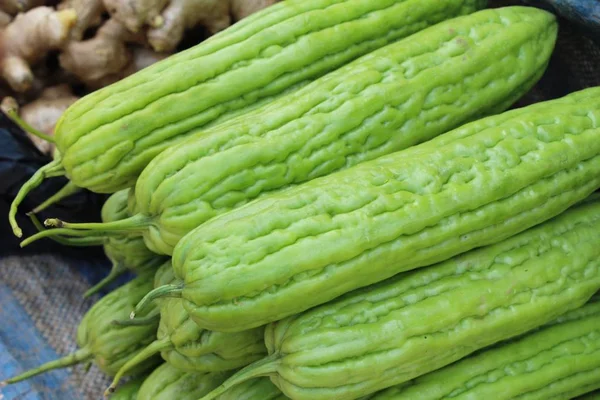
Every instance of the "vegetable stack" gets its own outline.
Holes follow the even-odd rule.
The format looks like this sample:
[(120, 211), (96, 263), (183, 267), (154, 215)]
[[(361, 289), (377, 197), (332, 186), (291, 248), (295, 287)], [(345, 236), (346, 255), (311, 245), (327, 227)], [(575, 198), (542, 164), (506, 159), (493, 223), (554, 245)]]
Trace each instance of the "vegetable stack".
[[(63, 114), (56, 131), (58, 157), (26, 183), (12, 205), (9, 219), (19, 237), (14, 217), (22, 198), (45, 178), (66, 174), (70, 190), (79, 187), (111, 195), (104, 205), (101, 223), (73, 223), (51, 218), (22, 245), (47, 237), (68, 245), (102, 245), (114, 268), (90, 295), (127, 269), (139, 276), (101, 299), (82, 321), (78, 339), (82, 351), (7, 381), (11, 383), (55, 367), (93, 360), (114, 380), (105, 393), (118, 399), (323, 400), (441, 399), (446, 397), (543, 399), (584, 394), (600, 387), (600, 304), (594, 294), (600, 290), (600, 195), (592, 193), (600, 188), (600, 87), (589, 88), (552, 100), (508, 111), (544, 74), (557, 40), (558, 22), (550, 12), (521, 6), (487, 9), (481, 0), (286, 0), (262, 10), (197, 45), (77, 101)], [(119, 380), (128, 375), (134, 379), (118, 388)]]
[[(254, 14), (196, 46), (167, 58), (120, 81), (87, 95), (68, 108), (57, 124), (55, 134), (59, 157), (38, 172), (22, 190), (15, 202), (12, 217), (20, 200), (46, 177), (65, 175), (77, 186), (104, 193), (110, 193), (132, 186), (140, 172), (152, 158), (170, 145), (180, 140), (191, 131), (232, 118), (286, 93), (290, 92), (362, 55), (442, 20), (481, 8), (485, 2), (478, 0), (286, 0)], [(16, 235), (21, 235), (14, 218), (10, 221)]]
[(50, 220), (48, 224), (71, 229), (49, 231), (41, 235), (84, 234), (74, 229), (89, 229), (88, 234), (143, 234), (146, 245), (154, 252), (169, 255), (182, 237), (211, 218), (240, 206), (253, 199), (290, 185), (298, 184), (425, 141), (480, 116), (502, 111), (515, 101), (538, 80), (547, 65), (556, 37), (556, 22), (551, 14), (531, 8), (516, 7), (497, 10), (487, 10), (441, 23), (371, 53), (317, 80), (300, 90), (240, 118), (194, 135), (181, 144), (172, 146), (155, 158), (141, 174), (135, 186), (135, 216), (117, 223), (99, 224), (71, 224)]

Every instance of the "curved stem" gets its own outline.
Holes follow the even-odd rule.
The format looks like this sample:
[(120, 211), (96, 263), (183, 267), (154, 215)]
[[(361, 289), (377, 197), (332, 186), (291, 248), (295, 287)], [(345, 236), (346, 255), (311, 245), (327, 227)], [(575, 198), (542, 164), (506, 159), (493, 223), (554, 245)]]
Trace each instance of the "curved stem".
[(64, 175), (64, 170), (60, 164), (61, 160), (60, 157), (36, 171), (27, 182), (24, 183), (17, 194), (10, 207), (9, 214), (9, 221), (14, 233), (18, 238), (22, 237), (22, 231), (18, 225), (16, 218), (18, 207), (29, 192), (38, 187), (46, 177)]
[[(100, 246), (106, 243), (106, 237), (94, 237), (72, 238), (66, 238), (59, 236), (56, 237), (49, 238), (60, 244), (77, 247)], [(46, 230), (42, 224), (37, 217), (33, 214), (28, 214), (29, 217), (33, 224), (39, 232), (45, 231)]]
[(52, 136), (44, 133), (32, 126), (20, 117), (16, 108), (12, 107), (6, 107), (4, 111), (11, 120), (18, 126), (23, 130), (32, 134), (33, 135), (38, 137), (50, 143), (55, 143), (55, 138)]
[(104, 394), (107, 397), (114, 392), (121, 378), (130, 370), (142, 362), (165, 349), (172, 348), (173, 345), (169, 337), (167, 337), (155, 341), (139, 352), (132, 358), (127, 361), (119, 370), (115, 376), (110, 386), (106, 390)]
[(29, 212), (34, 214), (39, 212), (67, 197), (71, 195), (76, 193), (82, 189), (74, 184), (70, 181), (52, 196)]
[(140, 312), (147, 304), (156, 299), (162, 297), (170, 297), (179, 298), (182, 296), (183, 286), (183, 282), (178, 284), (171, 284), (160, 286), (154, 289), (145, 295), (135, 307), (130, 315), (130, 319), (134, 319), (136, 314)]
[(160, 320), (160, 310), (156, 310), (144, 317), (139, 317), (134, 319), (120, 320), (113, 320), (112, 323), (113, 325), (125, 327), (130, 326), (142, 326), (149, 325), (156, 322)]
[[(29, 237), (21, 242), (20, 247), (24, 247), (40, 239), (45, 238), (50, 238), (55, 239), (56, 236), (60, 237), (63, 242), (67, 242), (65, 241), (72, 238), (65, 238), (61, 236), (64, 235), (71, 236), (79, 238), (88, 238), (90, 241), (93, 238), (100, 239), (99, 232), (91, 231), (84, 231), (69, 229), (62, 229), (58, 228), (56, 229), (50, 229), (39, 232)], [(108, 237), (113, 236), (120, 236), (119, 232), (107, 232), (102, 235)]]
[(108, 275), (95, 285), (86, 291), (82, 297), (87, 298), (95, 294), (113, 281), (127, 271), (127, 268), (123, 264), (119, 263), (113, 263), (111, 270)]
[(66, 367), (92, 359), (94, 355), (85, 347), (69, 355), (59, 359), (47, 363), (37, 368), (29, 370), (24, 373), (6, 380), (1, 384), (10, 384), (18, 382), (51, 370)]
[(199, 400), (212, 400), (219, 396), (232, 387), (251, 379), (262, 376), (265, 376), (276, 372), (279, 361), (279, 353), (275, 353), (251, 364), (237, 372), (218, 387)]

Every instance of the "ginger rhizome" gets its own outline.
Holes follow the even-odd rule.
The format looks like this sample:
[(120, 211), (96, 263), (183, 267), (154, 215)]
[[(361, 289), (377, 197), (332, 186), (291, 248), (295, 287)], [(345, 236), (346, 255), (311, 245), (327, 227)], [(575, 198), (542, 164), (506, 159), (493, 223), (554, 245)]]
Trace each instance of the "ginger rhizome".
[(70, 30), (76, 22), (76, 15), (74, 10), (68, 9), (57, 11), (50, 7), (36, 7), (25, 13), (19, 14), (6, 26), (0, 30), (0, 65), (2, 76), (12, 89), (18, 92), (23, 92), (29, 89), (34, 79), (31, 66), (44, 59), (48, 52), (54, 49), (58, 49), (64, 45), (69, 37)]

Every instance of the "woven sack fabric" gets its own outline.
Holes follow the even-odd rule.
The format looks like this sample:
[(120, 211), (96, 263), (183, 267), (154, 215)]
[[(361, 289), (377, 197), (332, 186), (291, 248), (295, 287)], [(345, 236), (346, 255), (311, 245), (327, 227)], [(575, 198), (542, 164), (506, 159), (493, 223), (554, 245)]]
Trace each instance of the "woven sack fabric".
[[(0, 380), (72, 352), (77, 348), (74, 339), (78, 323), (85, 312), (100, 296), (83, 301), (82, 294), (108, 270), (108, 262), (104, 260), (98, 261), (48, 254), (39, 254), (23, 256), (3, 254), (0, 246), (0, 352)], [(600, 86), (600, 46), (568, 21), (561, 19), (559, 36), (554, 54), (545, 75), (533, 89), (513, 106), (518, 107), (563, 96), (571, 92), (594, 86)], [(17, 384), (8, 386), (0, 389), (0, 400), (57, 400), (101, 399), (103, 390), (108, 386), (109, 380), (93, 365), (88, 371), (82, 365), (71, 368), (50, 372)], [(518, 1), (491, 0), (490, 7), (520, 4)], [(6, 218), (0, 218), (0, 224), (6, 224)]]

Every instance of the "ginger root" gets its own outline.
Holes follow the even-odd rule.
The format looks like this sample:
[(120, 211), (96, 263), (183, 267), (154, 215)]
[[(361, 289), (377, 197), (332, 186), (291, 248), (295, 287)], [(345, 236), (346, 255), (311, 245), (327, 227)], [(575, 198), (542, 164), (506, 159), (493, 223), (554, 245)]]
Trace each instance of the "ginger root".
[[(53, 135), (55, 126), (58, 120), (65, 110), (78, 99), (71, 91), (70, 85), (65, 84), (46, 88), (38, 99), (22, 107), (19, 112), (20, 117), (31, 126), (46, 134)], [(45, 154), (52, 154), (55, 145), (29, 133), (28, 135), (39, 150)]]
[(80, 40), (83, 38), (84, 34), (88, 28), (99, 26), (102, 22), (102, 15), (105, 10), (102, 0), (66, 0), (57, 5), (59, 10), (67, 8), (74, 9), (77, 16), (77, 20), (71, 31), (71, 38), (74, 40)]
[(12, 20), (12, 16), (5, 12), (0, 10), (0, 28), (3, 28), (7, 26)]
[(0, 31), (0, 66), (3, 78), (8, 82), (12, 89), (18, 92), (23, 92), (29, 89), (34, 79), (30, 66), (44, 58), (50, 50), (57, 49), (64, 45), (76, 20), (76, 13), (71, 9), (56, 11), (49, 7), (37, 7), (27, 12), (17, 15), (13, 21)]
[(276, 3), (278, 0), (231, 0), (231, 13), (235, 21), (238, 21), (260, 10)]
[(153, 27), (161, 26), (162, 22), (160, 15), (162, 11), (169, 1), (167, 0), (103, 0), (105, 7), (111, 15), (111, 17), (119, 21), (127, 27), (131, 32), (139, 32), (143, 26), (147, 24)]
[(133, 54), (131, 62), (123, 69), (117, 73), (106, 75), (102, 79), (88, 83), (88, 87), (94, 90), (108, 85), (118, 81), (148, 66), (169, 56), (169, 53), (159, 53), (147, 48), (135, 46), (132, 49)]
[(15, 15), (20, 12), (24, 12), (31, 9), (35, 7), (43, 6), (45, 4), (45, 0), (0, 0), (0, 10), (6, 13), (11, 15)]
[(202, 24), (212, 34), (226, 28), (231, 24), (231, 20), (229, 12), (229, 0), (172, 0), (162, 14), (163, 21), (162, 26), (148, 29), (148, 40), (151, 46), (157, 51), (173, 51), (176, 47), (183, 37), (185, 30)]
[(83, 41), (70, 41), (59, 57), (60, 65), (75, 76), (81, 81), (93, 89), (105, 85), (106, 78), (120, 73), (130, 64), (132, 57), (132, 50), (127, 46), (127, 42), (137, 42), (143, 39), (128, 31), (125, 26), (111, 17), (105, 24), (100, 27), (93, 38)]

